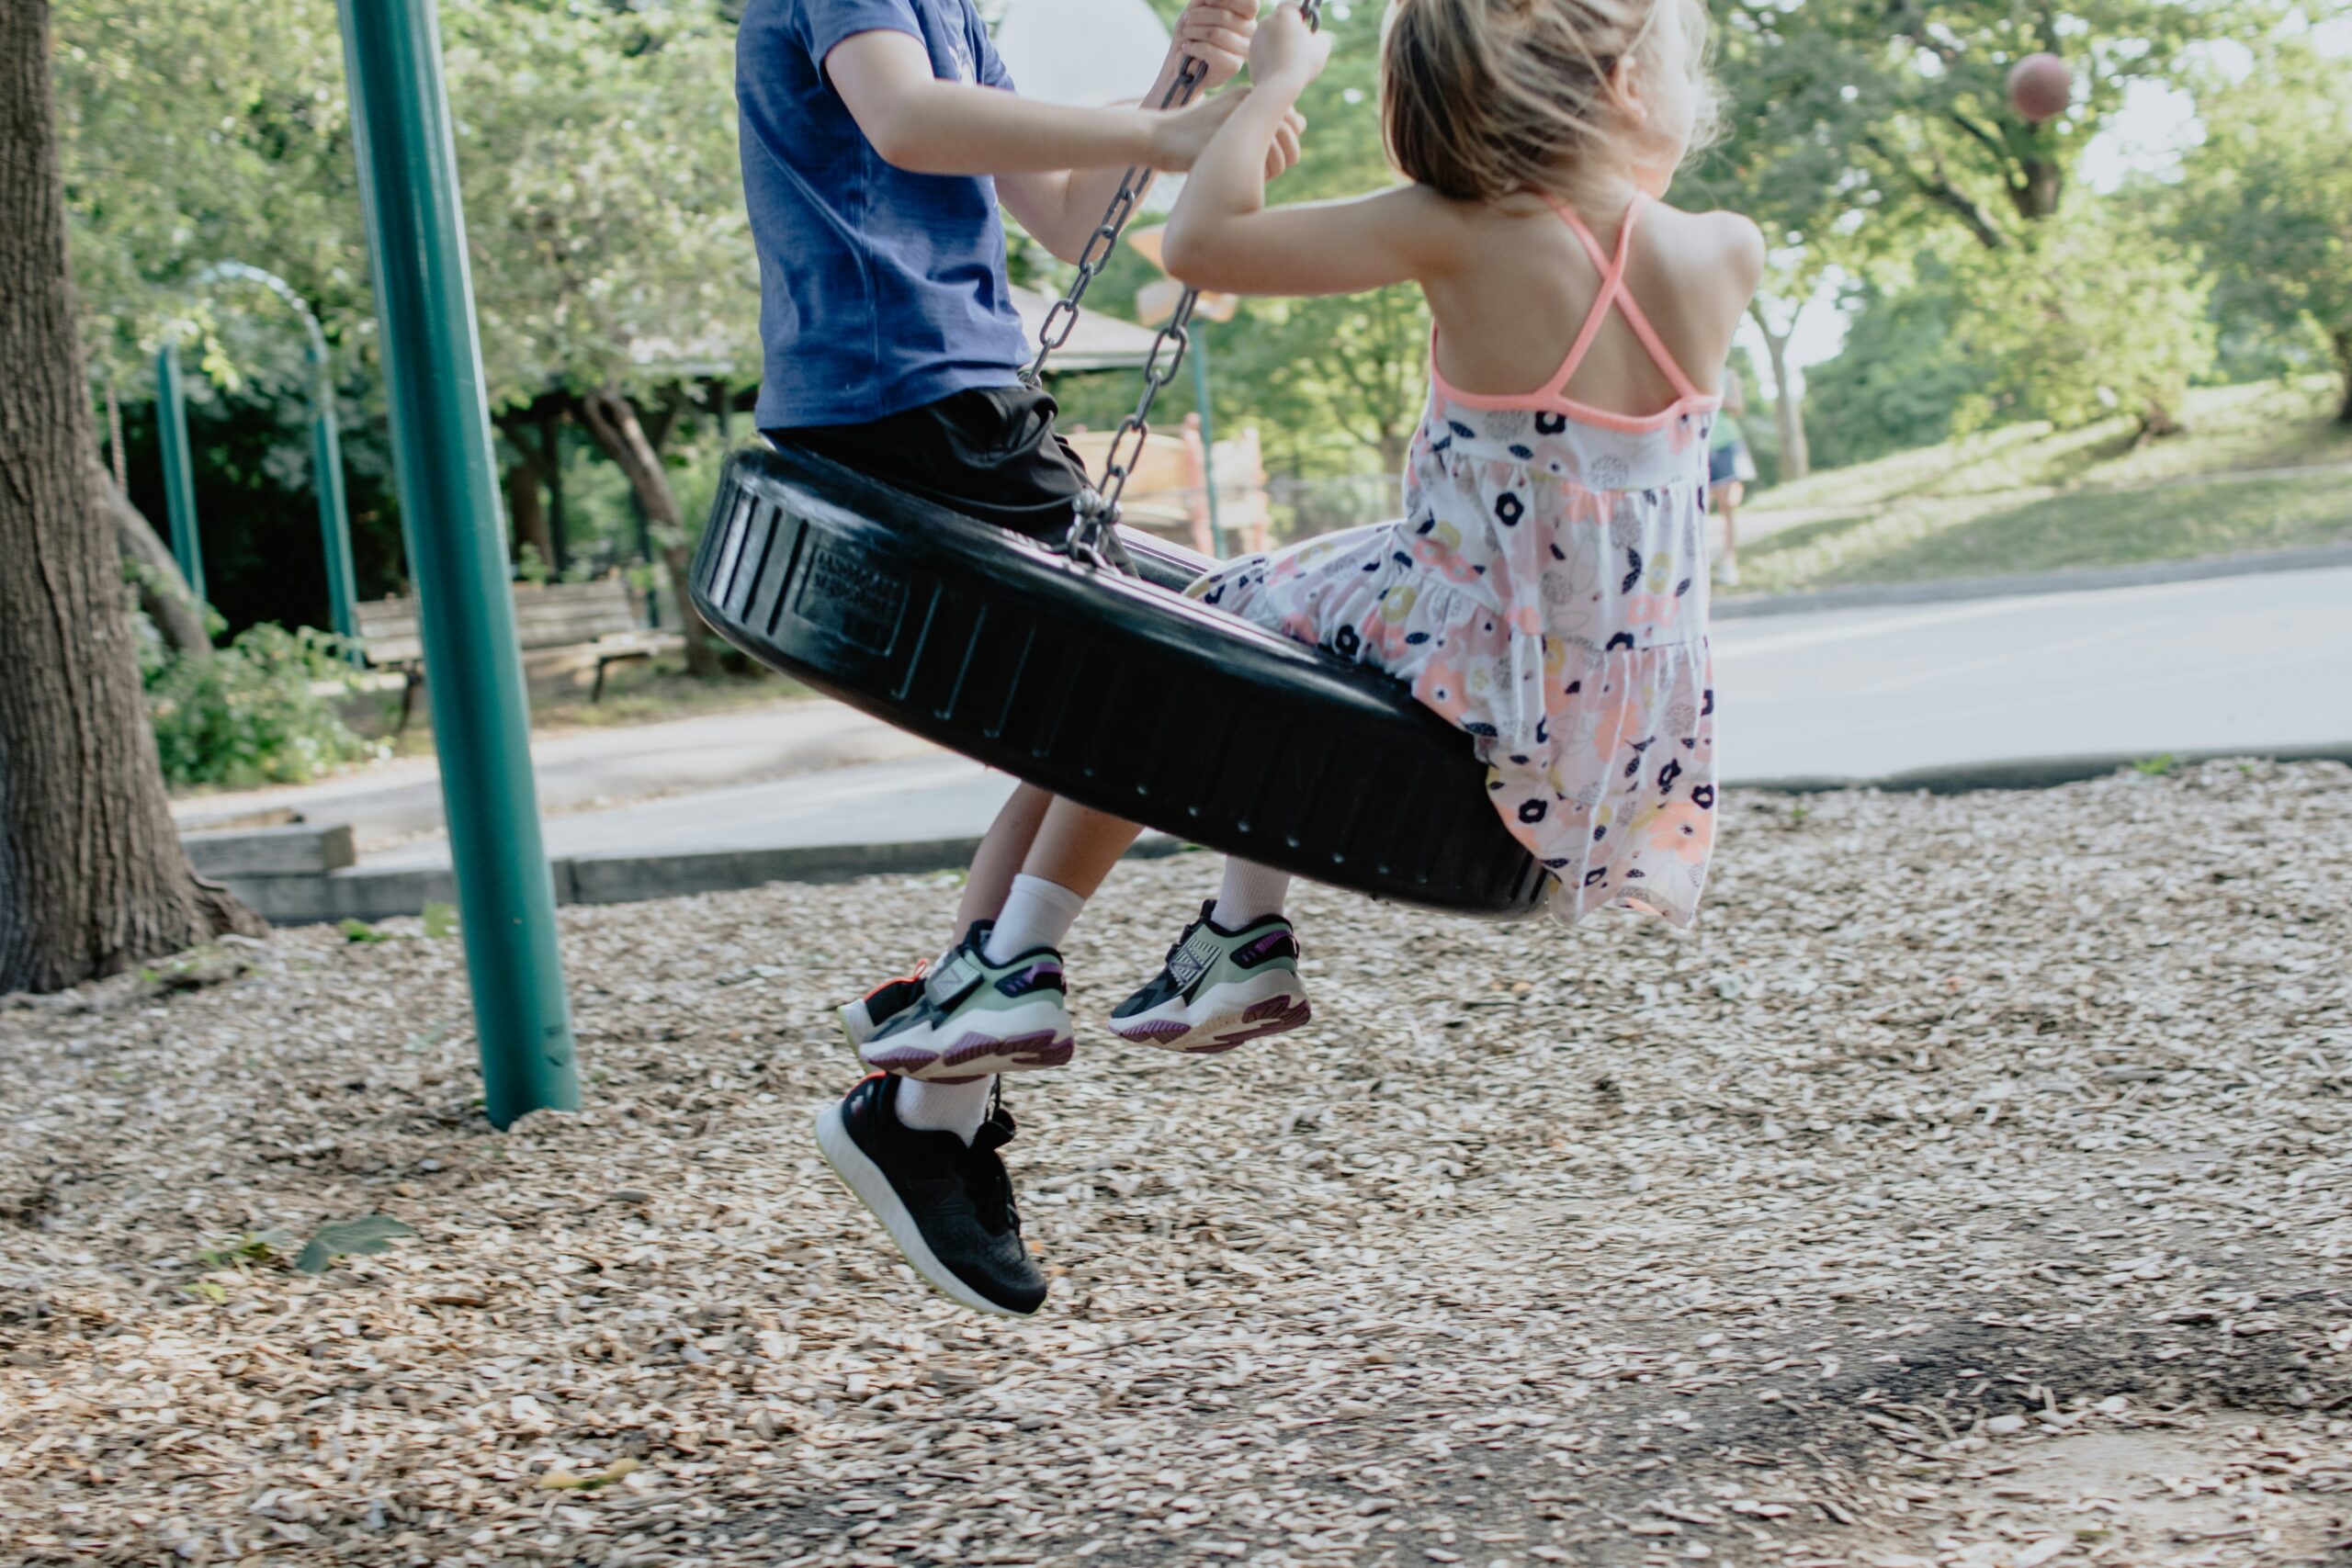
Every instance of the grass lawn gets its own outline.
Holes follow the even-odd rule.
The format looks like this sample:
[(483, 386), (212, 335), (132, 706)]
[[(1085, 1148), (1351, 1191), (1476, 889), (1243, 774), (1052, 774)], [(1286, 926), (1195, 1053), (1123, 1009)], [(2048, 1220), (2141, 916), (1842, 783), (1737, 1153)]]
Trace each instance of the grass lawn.
[(2183, 412), (2188, 430), (2176, 437), (2135, 446), (2126, 419), (2058, 434), (2041, 424), (2012, 427), (1816, 476), (1756, 496), (1756, 512), (1815, 513), (1752, 542), (1741, 554), (1746, 586), (1764, 592), (2038, 571), (2070, 566), (2115, 565), (2352, 542), (2352, 473), (2269, 471), (2352, 464), (2352, 430), (2333, 423), (2333, 383), (2315, 378), (2196, 391)]

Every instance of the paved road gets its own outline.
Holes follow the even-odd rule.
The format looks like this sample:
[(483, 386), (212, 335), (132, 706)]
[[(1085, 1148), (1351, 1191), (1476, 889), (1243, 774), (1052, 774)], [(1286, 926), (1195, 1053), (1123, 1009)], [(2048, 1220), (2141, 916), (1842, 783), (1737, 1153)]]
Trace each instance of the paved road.
[[(1728, 621), (1717, 626), (1720, 754), (1733, 783), (1838, 776), (1871, 779), (1918, 769), (2025, 758), (2352, 744), (2352, 568), (2104, 591)], [(805, 703), (545, 740), (536, 750), (551, 857), (618, 857), (865, 843), (928, 843), (975, 837), (993, 815), (1011, 782), (832, 705)], [(216, 818), (264, 805), (295, 805), (316, 821), (351, 820), (361, 829), (363, 871), (419, 870), (447, 863), (432, 765), (422, 762), (311, 787), (194, 802), (185, 815)], [(579, 810), (599, 798), (637, 803)]]
[(1978, 761), (2103, 752), (2139, 754), (2352, 742), (2352, 568), (2208, 580), (2137, 588), (1728, 621), (1717, 625), (1720, 759), (1727, 777), (1745, 781), (1826, 774), (1866, 777)]

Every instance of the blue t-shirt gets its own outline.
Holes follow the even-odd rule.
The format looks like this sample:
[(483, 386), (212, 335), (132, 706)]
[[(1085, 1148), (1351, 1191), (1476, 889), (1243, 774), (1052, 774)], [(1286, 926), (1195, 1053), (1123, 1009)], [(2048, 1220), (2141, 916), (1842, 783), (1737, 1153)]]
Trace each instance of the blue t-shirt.
[(1012, 84), (971, 0), (748, 0), (740, 27), (737, 68), (741, 160), (749, 214), (761, 271), (764, 370), (756, 422), (765, 429), (851, 423), (884, 417), (971, 388), (1012, 386), (1028, 357), (1026, 338), (1012, 302), (995, 185), (989, 177), (926, 175), (894, 168), (873, 149), (822, 67), (832, 48), (857, 33), (885, 29), (916, 36), (927, 48), (937, 77), (1009, 89)]

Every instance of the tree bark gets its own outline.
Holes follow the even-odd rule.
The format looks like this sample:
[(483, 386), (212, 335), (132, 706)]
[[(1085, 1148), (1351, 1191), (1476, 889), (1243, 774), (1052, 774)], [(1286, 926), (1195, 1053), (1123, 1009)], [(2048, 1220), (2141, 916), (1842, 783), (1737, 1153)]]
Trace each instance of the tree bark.
[(1793, 315), (1786, 331), (1775, 332), (1760, 309), (1752, 300), (1749, 312), (1765, 342), (1773, 379), (1775, 417), (1781, 449), (1781, 482), (1804, 479), (1810, 472), (1809, 444), (1803, 420), (1801, 404), (1792, 389), (1792, 375), (1787, 363), (1787, 350), (1797, 323)]
[(0, 7), (0, 991), (60, 989), (233, 931), (256, 933), (266, 928), (249, 909), (192, 872), (169, 815), (123, 600), (119, 551), (94, 480), (98, 461), (72, 295), (50, 65), (49, 0), (18, 0)]
[(140, 604), (167, 647), (183, 658), (208, 659), (213, 651), (202, 608), (171, 552), (145, 517), (113, 481), (112, 476), (100, 467), (91, 479), (100, 507), (111, 517), (123, 564), (136, 589)]
[(722, 671), (718, 640), (694, 607), (688, 590), (691, 558), (683, 515), (654, 443), (649, 439), (630, 400), (615, 388), (607, 387), (580, 396), (577, 405), (583, 423), (609, 458), (621, 468), (652, 530), (654, 551), (669, 576), (680, 611), (688, 671), (698, 677), (715, 676)]

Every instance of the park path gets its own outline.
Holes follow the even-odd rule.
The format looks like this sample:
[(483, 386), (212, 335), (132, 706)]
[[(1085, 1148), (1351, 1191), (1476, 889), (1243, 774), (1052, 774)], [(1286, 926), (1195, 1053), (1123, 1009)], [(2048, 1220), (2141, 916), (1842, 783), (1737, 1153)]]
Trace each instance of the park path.
[[(569, 731), (534, 738), (532, 750), (541, 810), (550, 816), (637, 804), (689, 790), (712, 789), (918, 755), (933, 750), (925, 743), (824, 699), (805, 698), (652, 724)], [(425, 757), (401, 760), (304, 784), (192, 796), (175, 802), (174, 816), (184, 830), (242, 824), (264, 814), (291, 810), (316, 823), (349, 823), (363, 853), (443, 830), (445, 817), (436, 760)]]
[[(1726, 620), (1716, 626), (1719, 755), (1732, 784), (1886, 780), (2003, 762), (2100, 754), (2127, 758), (2220, 751), (2352, 753), (2352, 567), (2098, 591)], [(1008, 779), (829, 702), (801, 702), (544, 740), (534, 746), (550, 858), (705, 856), (770, 851), (850, 845), (953, 844), (979, 835), (1012, 785)], [(298, 808), (311, 821), (353, 823), (366, 870), (410, 873), (448, 864), (434, 765), (421, 761), (307, 786), (182, 803), (183, 823), (193, 826), (269, 807)]]

